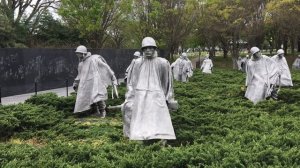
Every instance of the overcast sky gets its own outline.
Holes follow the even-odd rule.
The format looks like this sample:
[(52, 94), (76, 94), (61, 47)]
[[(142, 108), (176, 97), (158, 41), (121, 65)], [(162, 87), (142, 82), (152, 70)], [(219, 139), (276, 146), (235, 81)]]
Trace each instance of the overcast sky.
[[(51, 15), (56, 19), (60, 19), (61, 18), (57, 13), (56, 9), (50, 8), (49, 7), (49, 11), (53, 14)], [(30, 7), (28, 7), (25, 12), (27, 13), (25, 14), (29, 14), (32, 10), (32, 8)], [(35, 4), (37, 0), (33, 0), (31, 4)], [(18, 10), (14, 11), (17, 13), (18, 13)]]

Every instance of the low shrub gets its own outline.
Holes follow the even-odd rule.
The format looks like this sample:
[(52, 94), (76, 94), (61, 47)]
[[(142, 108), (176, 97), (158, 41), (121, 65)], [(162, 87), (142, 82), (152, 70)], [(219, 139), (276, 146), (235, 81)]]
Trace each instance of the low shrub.
[[(81, 118), (71, 116), (74, 107), (75, 97), (61, 98), (54, 95), (39, 95), (28, 100), (26, 104), (14, 106), (4, 106), (0, 108), (0, 114), (4, 116), (0, 120), (1, 126), (5, 136), (11, 136), (11, 140), (0, 143), (0, 165), (4, 167), (38, 167), (42, 165), (46, 167), (297, 167), (300, 163), (300, 134), (300, 113), (299, 90), (300, 76), (298, 71), (293, 71), (294, 87), (282, 88), (279, 94), (279, 100), (266, 100), (255, 105), (244, 97), (245, 89), (244, 85), (245, 79), (245, 74), (237, 71), (220, 68), (215, 68), (212, 75), (206, 75), (196, 70), (189, 83), (174, 82), (175, 97), (179, 104), (179, 110), (170, 112), (177, 139), (168, 142), (168, 147), (163, 147), (158, 143), (145, 144), (137, 141), (130, 141), (122, 135), (122, 114), (120, 110), (113, 110), (108, 113), (108, 117), (104, 119), (88, 116)], [(108, 99), (107, 105), (119, 105), (124, 101), (125, 85), (119, 87), (121, 97), (117, 99)], [(52, 115), (40, 115), (42, 109)], [(40, 140), (42, 144), (30, 142), (36, 139)], [(9, 130), (13, 130), (14, 134), (8, 135)], [(21, 113), (21, 110), (30, 111)], [(47, 121), (43, 117), (54, 122)]]
[(11, 113), (9, 113), (4, 109), (0, 107), (0, 137), (2, 138), (6, 138), (12, 135), (15, 129), (16, 130), (20, 125), (20, 121)]
[(63, 119), (63, 116), (61, 112), (57, 111), (52, 107), (41, 105), (38, 106), (29, 104), (17, 104), (19, 105), (1, 106), (0, 109), (0, 130), (1, 138), (5, 138), (10, 136), (15, 132), (21, 132), (27, 130), (35, 131), (38, 130), (44, 129), (48, 129), (58, 123)]
[(46, 94), (41, 94), (35, 95), (25, 101), (25, 103), (29, 104), (38, 105), (42, 105), (53, 106), (56, 110), (64, 112), (65, 117), (66, 116), (70, 116), (74, 110), (74, 107), (76, 98), (74, 95), (67, 97), (58, 97), (57, 94), (53, 93), (44, 93)]

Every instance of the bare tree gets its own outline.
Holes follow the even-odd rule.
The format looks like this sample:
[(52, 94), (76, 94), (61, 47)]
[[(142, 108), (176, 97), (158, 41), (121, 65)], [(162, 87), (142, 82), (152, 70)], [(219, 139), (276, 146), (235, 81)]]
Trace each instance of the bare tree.
[(1, 12), (4, 17), (8, 19), (6, 23), (10, 25), (12, 33), (13, 32), (14, 32), (12, 36), (11, 35), (9, 39), (13, 42), (8, 46), (16, 47), (14, 46), (18, 43), (23, 46), (25, 43), (30, 46), (31, 42), (31, 38), (33, 34), (37, 28), (41, 15), (45, 12), (50, 8), (55, 8), (59, 2), (59, 0), (1, 0), (0, 7)]
[(57, 0), (35, 0), (37, 1), (31, 0), (1, 0), (0, 8), (2, 9), (5, 14), (9, 19), (13, 25), (18, 25), (21, 21), (23, 19), (25, 24), (28, 24), (34, 18), (38, 18), (38, 16), (37, 15), (51, 7), (53, 8), (60, 2)]

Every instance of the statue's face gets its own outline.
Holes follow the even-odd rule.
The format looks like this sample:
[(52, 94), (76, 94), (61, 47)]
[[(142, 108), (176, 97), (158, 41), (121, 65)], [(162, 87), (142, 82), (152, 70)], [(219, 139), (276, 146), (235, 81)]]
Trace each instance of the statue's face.
[(76, 53), (76, 55), (81, 61), (84, 57), (84, 54), (82, 53)]
[(156, 49), (155, 47), (149, 46), (150, 47), (145, 47), (142, 49), (143, 53), (144, 56), (147, 57), (153, 57)]
[(261, 52), (259, 51), (254, 54), (253, 55), (254, 59), (259, 59), (261, 56)]
[(278, 55), (280, 59), (281, 58), (285, 55), (283, 54), (280, 54)]

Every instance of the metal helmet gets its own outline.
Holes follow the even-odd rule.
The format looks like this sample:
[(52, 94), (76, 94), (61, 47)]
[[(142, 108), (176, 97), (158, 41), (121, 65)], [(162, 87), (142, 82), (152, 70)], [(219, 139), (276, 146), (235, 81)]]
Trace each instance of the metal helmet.
[(254, 55), (256, 53), (260, 51), (261, 50), (257, 47), (252, 47), (250, 50), (251, 54)]
[(139, 51), (136, 51), (133, 55), (137, 57), (140, 57), (141, 55)]
[(153, 47), (157, 48), (157, 46), (155, 40), (151, 37), (145, 37), (142, 41), (142, 48), (146, 47), (150, 47), (148, 46)]
[(283, 49), (279, 49), (277, 52), (278, 55), (283, 54), (284, 54), (284, 50)]
[(87, 52), (87, 48), (85, 46), (81, 45), (77, 47), (75, 52), (78, 53), (82, 53), (86, 54)]

